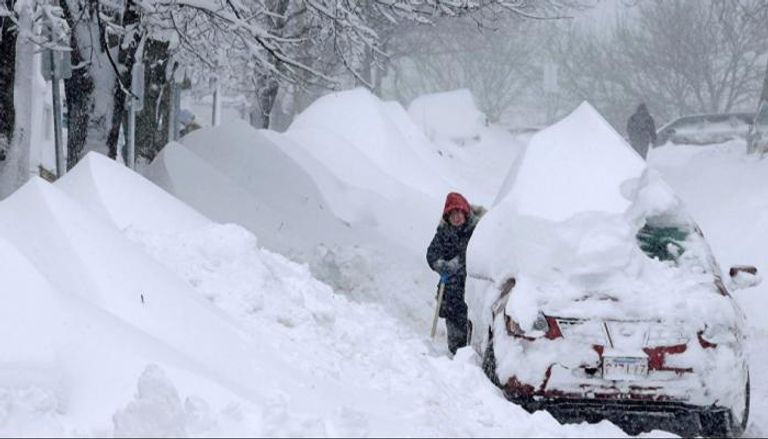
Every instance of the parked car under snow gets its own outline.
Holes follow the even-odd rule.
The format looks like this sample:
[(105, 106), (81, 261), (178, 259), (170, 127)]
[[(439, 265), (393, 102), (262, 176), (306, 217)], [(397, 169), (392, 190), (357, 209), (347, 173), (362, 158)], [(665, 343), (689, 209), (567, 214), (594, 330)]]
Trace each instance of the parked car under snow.
[(468, 303), (477, 334), (475, 347), (483, 356), (483, 367), (489, 378), (503, 390), (506, 397), (531, 411), (546, 409), (562, 422), (596, 422), (606, 418), (632, 434), (659, 428), (683, 435), (739, 435), (746, 426), (749, 410), (749, 371), (744, 352), (743, 315), (728, 289), (753, 286), (760, 280), (754, 267), (736, 267), (729, 272), (733, 279), (724, 279), (702, 233), (670, 189), (587, 102), (563, 120), (535, 135), (511, 172), (496, 201), (477, 228), (468, 251)]
[(657, 145), (664, 145), (668, 143), (692, 145), (705, 145), (718, 144), (735, 139), (746, 139), (754, 118), (754, 113), (715, 113), (713, 114), (700, 114), (684, 116), (671, 121), (657, 130)]

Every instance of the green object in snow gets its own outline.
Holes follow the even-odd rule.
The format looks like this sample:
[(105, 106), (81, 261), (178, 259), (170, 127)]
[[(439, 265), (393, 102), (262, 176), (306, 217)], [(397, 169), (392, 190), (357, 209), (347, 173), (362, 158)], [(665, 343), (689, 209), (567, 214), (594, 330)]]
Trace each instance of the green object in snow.
[(676, 261), (678, 257), (684, 253), (685, 249), (683, 245), (689, 233), (677, 227), (655, 227), (646, 224), (636, 235), (640, 247), (643, 252), (651, 258), (656, 258), (662, 261)]

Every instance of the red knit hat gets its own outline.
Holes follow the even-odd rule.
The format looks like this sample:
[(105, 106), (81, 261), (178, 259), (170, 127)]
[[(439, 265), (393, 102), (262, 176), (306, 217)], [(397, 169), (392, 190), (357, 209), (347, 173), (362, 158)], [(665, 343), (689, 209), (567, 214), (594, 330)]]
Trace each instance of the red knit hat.
[(460, 194), (456, 192), (450, 192), (447, 196), (443, 213), (444, 217), (448, 215), (451, 211), (458, 210), (464, 213), (467, 218), (470, 214), (470, 206), (468, 201)]

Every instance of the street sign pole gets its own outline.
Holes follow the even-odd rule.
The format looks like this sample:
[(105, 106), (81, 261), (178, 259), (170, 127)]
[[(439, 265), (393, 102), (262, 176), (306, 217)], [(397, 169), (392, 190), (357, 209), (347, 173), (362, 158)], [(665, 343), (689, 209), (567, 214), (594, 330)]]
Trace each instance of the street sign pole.
[(133, 102), (134, 100), (132, 96), (129, 96), (127, 100), (128, 111), (127, 120), (127, 130), (126, 134), (127, 154), (126, 160), (127, 166), (131, 169), (135, 169), (135, 114)]

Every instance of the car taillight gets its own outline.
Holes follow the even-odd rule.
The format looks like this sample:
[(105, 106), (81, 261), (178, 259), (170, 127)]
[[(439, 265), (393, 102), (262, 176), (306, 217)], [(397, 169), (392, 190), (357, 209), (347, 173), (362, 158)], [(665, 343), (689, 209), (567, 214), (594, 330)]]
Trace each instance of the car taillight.
[(716, 348), (717, 344), (707, 341), (704, 336), (704, 331), (699, 331), (697, 335), (698, 335), (698, 340), (701, 346), (706, 349)]
[(550, 323), (550, 321), (543, 313), (539, 313), (532, 326), (531, 330), (527, 332), (522, 330), (518, 323), (509, 316), (505, 314), (505, 321), (508, 335), (533, 340), (544, 337), (551, 338), (556, 338), (555, 332), (559, 336), (559, 330), (554, 330), (552, 324), (557, 324), (554, 322)]
[(717, 325), (719, 326), (706, 326), (704, 330), (698, 332), (698, 340), (703, 348), (714, 348), (721, 344), (733, 344), (738, 342), (738, 337), (736, 332), (733, 328)]

